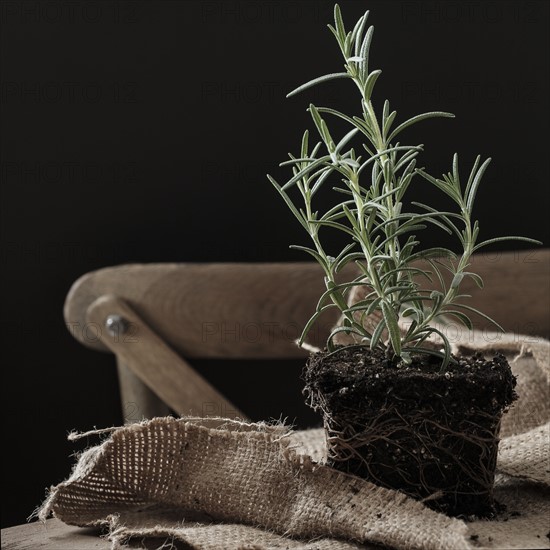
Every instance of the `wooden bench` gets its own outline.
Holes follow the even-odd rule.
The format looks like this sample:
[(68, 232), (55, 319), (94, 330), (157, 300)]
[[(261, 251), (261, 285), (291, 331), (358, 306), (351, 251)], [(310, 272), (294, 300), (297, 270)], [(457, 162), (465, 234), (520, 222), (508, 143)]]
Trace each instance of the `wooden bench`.
[[(170, 409), (179, 414), (214, 414), (245, 417), (238, 409), (191, 367), (192, 358), (259, 359), (296, 359), (307, 355), (292, 342), (313, 312), (324, 287), (322, 272), (315, 263), (290, 263), (256, 264), (218, 263), (214, 264), (156, 264), (126, 265), (103, 269), (87, 274), (75, 282), (68, 295), (64, 310), (67, 326), (75, 338), (86, 346), (99, 351), (110, 351), (116, 355), (123, 410), (127, 411), (129, 402), (136, 405), (140, 419), (166, 415)], [(507, 331), (550, 337), (550, 249), (482, 254), (474, 257), (472, 269), (485, 279), (485, 289), (479, 290), (470, 278), (463, 282), (463, 293), (473, 295), (469, 302), (500, 322)], [(322, 346), (336, 318), (333, 308), (321, 319), (309, 338), (312, 344)], [(483, 319), (474, 319), (478, 328), (488, 325)]]

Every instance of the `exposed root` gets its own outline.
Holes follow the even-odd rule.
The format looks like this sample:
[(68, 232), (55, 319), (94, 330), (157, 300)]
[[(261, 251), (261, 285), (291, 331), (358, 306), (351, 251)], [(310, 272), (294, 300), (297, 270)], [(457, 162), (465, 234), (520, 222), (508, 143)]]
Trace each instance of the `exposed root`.
[(328, 447), (328, 463), (337, 469), (362, 477), (379, 485), (396, 489), (425, 502), (428, 506), (451, 515), (493, 517), (497, 511), (493, 496), (493, 489), (499, 439), (500, 419), (511, 398), (513, 385), (508, 395), (488, 403), (473, 398), (470, 402), (458, 391), (455, 395), (454, 390), (441, 395), (432, 392), (440, 383), (430, 385), (431, 380), (409, 380), (404, 388), (397, 388), (387, 382), (367, 384), (359, 379), (347, 380), (341, 370), (336, 377), (323, 377), (323, 373), (306, 373), (306, 388), (304, 392), (310, 405), (323, 415)]

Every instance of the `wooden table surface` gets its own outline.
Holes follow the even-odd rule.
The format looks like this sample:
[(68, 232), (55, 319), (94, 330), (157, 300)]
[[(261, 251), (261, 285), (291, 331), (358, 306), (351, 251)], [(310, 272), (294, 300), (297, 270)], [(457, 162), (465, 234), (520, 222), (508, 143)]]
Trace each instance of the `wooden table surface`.
[[(56, 519), (49, 519), (45, 523), (37, 522), (1, 529), (1, 550), (111, 550), (111, 542), (101, 537), (101, 533), (98, 529), (69, 526)], [(132, 540), (128, 545), (128, 550), (156, 550), (162, 547), (167, 538), (145, 539)], [(172, 545), (166, 547), (175, 550), (186, 550), (190, 547), (182, 542), (172, 541)]]
[(80, 528), (66, 525), (57, 519), (49, 519), (45, 523), (37, 522), (7, 528), (1, 530), (2, 550), (110, 550), (111, 546), (110, 542), (101, 538), (98, 529)]

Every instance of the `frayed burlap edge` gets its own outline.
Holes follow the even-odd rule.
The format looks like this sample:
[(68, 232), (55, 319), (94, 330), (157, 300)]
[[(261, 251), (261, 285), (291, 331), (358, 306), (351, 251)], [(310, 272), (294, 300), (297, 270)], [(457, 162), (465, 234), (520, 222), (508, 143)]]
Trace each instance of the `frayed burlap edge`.
[(132, 540), (155, 539), (162, 541), (161, 550), (176, 550), (178, 541), (192, 548), (203, 550), (218, 550), (223, 546), (224, 550), (375, 550), (381, 547), (325, 538), (321, 538), (308, 541), (292, 539), (261, 528), (241, 524), (221, 523), (217, 524), (183, 521), (171, 512), (158, 511), (144, 520), (142, 513), (133, 518), (117, 515), (109, 517), (109, 538), (112, 543), (112, 550), (123, 550)]
[(203, 426), (200, 420), (164, 418), (116, 429), (107, 441), (83, 454), (70, 478), (53, 489), (39, 513), (41, 520), (52, 514), (68, 524), (89, 525), (108, 524), (106, 517), (141, 509), (144, 518), (150, 506), (163, 506), (181, 512), (182, 518), (199, 513), (213, 521), (253, 525), (281, 535), (307, 540), (326, 537), (364, 543), (369, 542), (397, 548), (425, 549), (448, 548), (468, 548), (465, 523), (437, 513), (400, 493), (382, 488), (315, 463), (306, 455), (293, 448), (290, 432), (264, 425), (227, 422), (221, 427)]

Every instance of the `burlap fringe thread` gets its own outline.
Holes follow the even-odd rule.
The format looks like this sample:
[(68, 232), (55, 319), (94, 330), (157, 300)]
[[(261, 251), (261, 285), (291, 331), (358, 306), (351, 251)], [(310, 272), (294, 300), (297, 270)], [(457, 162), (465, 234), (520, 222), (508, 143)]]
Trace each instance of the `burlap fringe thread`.
[(163, 418), (115, 429), (104, 443), (83, 453), (69, 479), (53, 488), (39, 513), (41, 520), (52, 514), (70, 525), (107, 527), (113, 550), (118, 549), (137, 538), (166, 538), (165, 547), (178, 540), (200, 550), (229, 549), (341, 549), (372, 548), (371, 543), (399, 549), (550, 548), (547, 532), (550, 513), (549, 480), (550, 394), (548, 380), (550, 372), (550, 343), (544, 340), (513, 337), (496, 341), (474, 335), (473, 340), (457, 344), (457, 349), (474, 349), (489, 353), (501, 349), (510, 355), (518, 382), (519, 399), (505, 417), (498, 462), (497, 499), (508, 505), (508, 512), (497, 521), (477, 521), (466, 523), (437, 513), (402, 494), (344, 474), (322, 465), (325, 438), (322, 430), (292, 432), (282, 425), (251, 424), (223, 419)]

